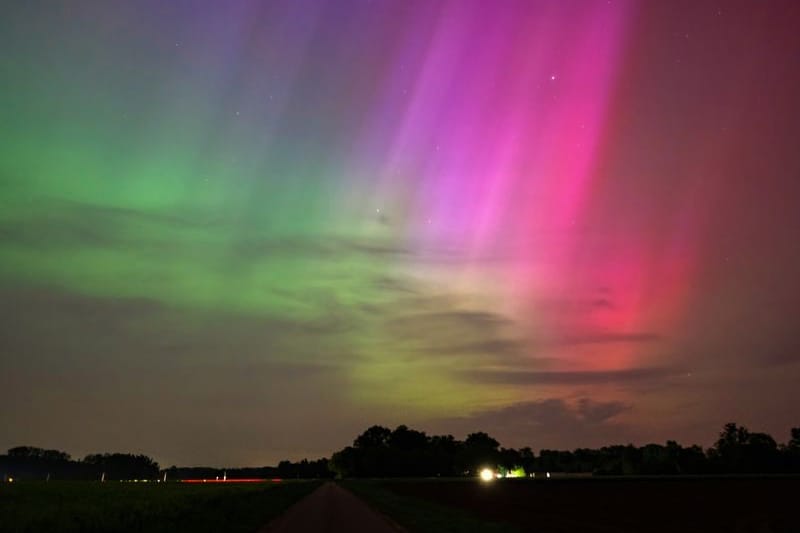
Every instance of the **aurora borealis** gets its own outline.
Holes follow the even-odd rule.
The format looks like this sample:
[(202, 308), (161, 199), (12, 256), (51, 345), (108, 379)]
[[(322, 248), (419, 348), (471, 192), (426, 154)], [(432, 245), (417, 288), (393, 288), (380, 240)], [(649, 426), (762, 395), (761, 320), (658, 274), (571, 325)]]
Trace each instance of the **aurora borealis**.
[(674, 438), (698, 443), (731, 419), (781, 436), (800, 414), (793, 399), (800, 374), (797, 307), (800, 265), (800, 102), (800, 11), (793, 2), (487, 1), (149, 1), (27, 2), (4, 6), (0, 24), (0, 328), (0, 450), (21, 443), (86, 451), (117, 448), (150, 453), (166, 463), (259, 464), (331, 453), (369, 424), (412, 424), (435, 432), (487, 430), (508, 446), (571, 447)]

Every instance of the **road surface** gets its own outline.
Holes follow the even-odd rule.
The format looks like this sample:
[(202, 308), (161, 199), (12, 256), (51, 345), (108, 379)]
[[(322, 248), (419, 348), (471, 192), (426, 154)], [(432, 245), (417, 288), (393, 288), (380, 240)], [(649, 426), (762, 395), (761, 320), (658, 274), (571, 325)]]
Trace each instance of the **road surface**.
[(365, 503), (351, 493), (332, 482), (327, 482), (308, 496), (292, 506), (281, 516), (262, 529), (261, 533), (318, 533), (331, 532), (366, 533), (398, 533), (404, 530), (373, 510)]

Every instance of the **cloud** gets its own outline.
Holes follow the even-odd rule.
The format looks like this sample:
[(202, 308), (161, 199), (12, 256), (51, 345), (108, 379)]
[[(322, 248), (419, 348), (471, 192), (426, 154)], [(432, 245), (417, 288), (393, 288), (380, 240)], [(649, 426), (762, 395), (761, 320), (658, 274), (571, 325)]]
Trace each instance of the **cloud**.
[(172, 307), (152, 299), (85, 295), (52, 287), (0, 288), (0, 345), (5, 359), (29, 353), (29, 360), (63, 366), (69, 363), (103, 365), (110, 360), (125, 367), (151, 361), (161, 367), (217, 358), (226, 361), (289, 361), (300, 365), (311, 362), (328, 365), (334, 362), (345, 365), (352, 361), (344, 334), (354, 326), (353, 318), (328, 299), (321, 299), (314, 304), (320, 312), (304, 318), (263, 314), (245, 315), (219, 310), (193, 310)]
[(375, 288), (382, 291), (416, 295), (421, 294), (421, 290), (410, 281), (392, 277), (384, 276), (379, 276), (374, 279), (373, 283)]
[(460, 309), (457, 301), (447, 297), (416, 298), (412, 297), (384, 304), (373, 311), (371, 318), (378, 326), (387, 342), (396, 350), (404, 352), (408, 357), (418, 357), (427, 360), (444, 357), (456, 358), (461, 357), (482, 362), (494, 361), (505, 364), (518, 362), (526, 356), (526, 350), (522, 341), (513, 337), (513, 321), (504, 315), (478, 309)]
[(593, 401), (587, 398), (580, 398), (577, 404), (577, 412), (582, 419), (588, 423), (596, 424), (605, 422), (630, 408), (629, 406), (620, 402), (601, 402)]
[(521, 447), (519, 446), (569, 448), (610, 444), (628, 436), (627, 427), (615, 418), (630, 410), (632, 405), (615, 401), (599, 401), (584, 397), (573, 401), (562, 398), (550, 398), (516, 403), (505, 407), (480, 411), (467, 416), (433, 421), (431, 427), (444, 429), (460, 436), (475, 431), (486, 431), (499, 440), (505, 446)]
[(613, 383), (636, 383), (661, 379), (685, 373), (677, 368), (659, 367), (644, 367), (618, 370), (600, 371), (536, 371), (505, 369), (501, 370), (489, 369), (466, 370), (461, 373), (466, 378), (477, 383), (490, 384), (517, 385), (585, 385)]
[(555, 344), (564, 345), (597, 344), (620, 343), (648, 343), (660, 340), (661, 336), (654, 333), (620, 333), (610, 332), (608, 333), (588, 333), (580, 335), (572, 335), (561, 337), (554, 341)]
[(527, 348), (523, 342), (518, 340), (503, 338), (489, 338), (489, 339), (460, 343), (457, 340), (451, 345), (441, 350), (456, 353), (465, 353), (491, 355), (494, 354), (504, 354), (510, 356), (522, 356), (527, 352)]
[(598, 298), (591, 301), (590, 303), (592, 307), (606, 309), (615, 309), (615, 305), (607, 298)]
[(462, 310), (444, 310), (431, 312), (426, 311), (398, 316), (390, 318), (387, 324), (390, 329), (401, 334), (414, 334), (422, 331), (483, 330), (496, 328), (512, 324), (509, 319), (500, 314), (484, 311)]
[(172, 251), (177, 243), (183, 251), (213, 247), (217, 253), (222, 252), (230, 259), (240, 261), (286, 257), (327, 259), (354, 256), (381, 257), (408, 256), (413, 252), (410, 248), (386, 239), (347, 237), (332, 234), (316, 233), (312, 235), (276, 235), (258, 232), (238, 218), (209, 209), (181, 209), (159, 210), (103, 205), (59, 199), (38, 199), (37, 211), (13, 213), (0, 218), (0, 240), (7, 245), (35, 249), (53, 249), (98, 248), (124, 250), (134, 249), (140, 252), (164, 254)]
[[(0, 239), (7, 244), (41, 249), (83, 247), (111, 248), (133, 246), (164, 251), (165, 244), (172, 232), (206, 228), (219, 222), (198, 211), (179, 214), (117, 206), (106, 206), (60, 199), (50, 199), (37, 201), (38, 211), (16, 213), (0, 221)], [(160, 230), (147, 234), (145, 229), (156, 229)]]

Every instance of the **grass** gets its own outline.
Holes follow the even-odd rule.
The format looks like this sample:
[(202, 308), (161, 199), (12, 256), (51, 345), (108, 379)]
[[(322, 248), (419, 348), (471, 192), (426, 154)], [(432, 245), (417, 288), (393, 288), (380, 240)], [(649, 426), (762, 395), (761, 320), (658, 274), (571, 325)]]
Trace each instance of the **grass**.
[(25, 482), (0, 484), (0, 532), (19, 533), (47, 532), (60, 533), (83, 532), (106, 532), (110, 533), (147, 532), (254, 532), (318, 486), (319, 482), (291, 482), (239, 485), (190, 485), (178, 483), (123, 483), (73, 482)]
[(385, 481), (373, 480), (347, 480), (339, 482), (343, 487), (351, 491), (380, 512), (389, 517), (408, 531), (415, 533), (454, 533), (479, 531), (489, 533), (517, 533), (521, 531), (510, 525), (482, 520), (466, 510), (441, 505), (422, 499), (393, 492), (384, 486)]

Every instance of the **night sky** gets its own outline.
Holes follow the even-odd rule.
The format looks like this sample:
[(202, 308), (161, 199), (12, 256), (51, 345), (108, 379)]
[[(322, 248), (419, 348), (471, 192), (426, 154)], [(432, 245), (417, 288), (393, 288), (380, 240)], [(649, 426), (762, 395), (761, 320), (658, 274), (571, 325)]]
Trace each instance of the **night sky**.
[(434, 433), (486, 431), (506, 445), (567, 448), (667, 440), (710, 445), (725, 422), (735, 421), (784, 441), (800, 416), (800, 5), (790, 1), (396, 0), (264, 1), (51, 1), (6, 2), (0, 14), (0, 450), (25, 444), (73, 452), (126, 451), (150, 454), (163, 464), (258, 465), (331, 454), (371, 424), (408, 425)]

